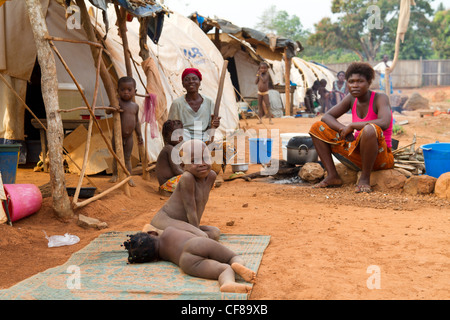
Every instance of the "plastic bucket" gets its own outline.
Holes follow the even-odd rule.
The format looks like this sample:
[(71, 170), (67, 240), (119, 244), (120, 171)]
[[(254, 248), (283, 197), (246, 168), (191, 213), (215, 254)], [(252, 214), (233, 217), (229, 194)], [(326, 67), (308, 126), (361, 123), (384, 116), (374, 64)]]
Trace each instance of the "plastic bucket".
[(425, 166), (426, 174), (433, 177), (438, 178), (442, 174), (450, 171), (450, 143), (441, 143), (438, 142), (430, 144), (422, 145), (421, 147), (423, 151)]
[(17, 170), (19, 159), (19, 153), (21, 144), (2, 144), (0, 147), (0, 169), (2, 180), (4, 184), (15, 184)]
[[(39, 189), (36, 185), (32, 184), (5, 184), (4, 187), (6, 196), (7, 196), (8, 209), (12, 223), (13, 222), (23, 218), (35, 213), (41, 208), (42, 200), (42, 195)], [(4, 207), (6, 211), (6, 207), (4, 206)]]
[(250, 163), (265, 164), (269, 163), (271, 159), (272, 149), (272, 139), (268, 138), (249, 138), (250, 158)]

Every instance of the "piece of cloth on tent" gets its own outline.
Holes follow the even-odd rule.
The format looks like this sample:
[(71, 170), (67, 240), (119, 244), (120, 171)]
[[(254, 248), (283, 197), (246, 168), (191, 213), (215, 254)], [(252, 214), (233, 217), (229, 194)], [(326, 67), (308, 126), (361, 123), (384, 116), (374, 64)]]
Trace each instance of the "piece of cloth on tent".
[[(248, 299), (248, 294), (220, 292), (218, 281), (193, 277), (186, 274), (175, 264), (164, 261), (140, 264), (127, 264), (128, 252), (121, 246), (127, 239), (127, 235), (137, 232), (127, 232), (110, 232), (102, 234), (81, 250), (73, 254), (65, 264), (47, 270), (29, 278), (7, 289), (0, 290), (0, 300), (24, 300), (28, 299), (45, 300), (101, 300), (105, 299), (116, 300), (172, 300), (176, 299), (189, 300), (193, 299), (198, 300), (210, 299), (215, 300), (243, 300)], [(270, 236), (260, 235), (244, 235), (222, 234), (219, 241), (238, 254), (242, 255), (248, 268), (257, 273), (264, 251), (270, 240)], [(245, 283), (243, 279), (237, 276), (235, 281)]]
[(144, 108), (143, 115), (140, 122), (145, 123), (143, 122), (150, 124), (151, 139), (152, 138), (153, 139), (158, 137), (158, 131), (156, 119), (156, 114), (157, 96), (154, 94), (150, 93), (149, 95), (145, 97), (144, 104)]
[(142, 62), (142, 68), (145, 74), (146, 78), (147, 87), (146, 88), (149, 93), (156, 95), (156, 108), (155, 115), (159, 128), (163, 128), (162, 127), (164, 123), (168, 118), (167, 101), (160, 75), (158, 68), (153, 58), (148, 58)]
[(283, 117), (283, 104), (280, 93), (276, 90), (272, 89), (270, 90), (269, 91), (269, 98), (271, 111), (272, 115), (276, 118), (280, 118)]

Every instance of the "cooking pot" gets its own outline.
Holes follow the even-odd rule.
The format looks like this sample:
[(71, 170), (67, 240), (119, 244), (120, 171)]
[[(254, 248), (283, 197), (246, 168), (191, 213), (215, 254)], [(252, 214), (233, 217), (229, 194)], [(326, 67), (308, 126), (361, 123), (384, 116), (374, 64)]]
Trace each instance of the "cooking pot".
[(290, 139), (287, 145), (287, 163), (294, 165), (300, 164), (301, 165), (310, 162), (318, 162), (318, 155), (313, 143), (312, 139), (309, 134), (304, 134), (306, 135), (301, 135), (293, 137)]

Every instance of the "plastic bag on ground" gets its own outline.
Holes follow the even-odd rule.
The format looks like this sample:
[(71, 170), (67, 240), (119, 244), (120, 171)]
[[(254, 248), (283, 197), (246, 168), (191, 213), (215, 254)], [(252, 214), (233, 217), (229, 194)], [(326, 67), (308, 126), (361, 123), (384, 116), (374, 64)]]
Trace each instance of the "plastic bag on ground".
[(80, 239), (78, 236), (65, 233), (64, 236), (58, 235), (56, 235), (48, 237), (44, 230), (45, 237), (47, 238), (48, 242), (48, 247), (58, 247), (62, 246), (71, 245), (78, 243)]

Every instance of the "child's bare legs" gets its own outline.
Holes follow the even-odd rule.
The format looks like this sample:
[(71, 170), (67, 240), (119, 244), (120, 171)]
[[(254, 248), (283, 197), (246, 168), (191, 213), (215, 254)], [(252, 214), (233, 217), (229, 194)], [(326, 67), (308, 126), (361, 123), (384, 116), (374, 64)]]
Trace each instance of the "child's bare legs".
[(235, 272), (241, 275), (247, 281), (254, 281), (255, 277), (255, 273), (243, 265), (242, 258), (238, 256), (232, 251), (216, 241), (206, 238), (193, 238), (186, 243), (184, 250), (180, 258), (179, 263), (181, 269), (188, 274), (197, 277), (208, 279), (218, 279), (221, 292), (228, 292), (247, 293), (251, 291), (251, 286), (235, 282)]
[[(132, 171), (131, 160), (131, 156), (133, 145), (133, 134), (132, 134), (127, 137), (122, 136), (123, 142), (123, 148), (125, 165), (127, 169), (130, 174), (130, 176)], [(133, 180), (131, 178), (128, 182), (128, 183), (131, 187), (135, 187), (136, 186)]]
[[(131, 176), (131, 154), (133, 146), (133, 135), (131, 135), (127, 137), (122, 136), (123, 149), (124, 155), (125, 165), (127, 169)], [(112, 176), (109, 182), (114, 183), (118, 181), (118, 175), (117, 162), (115, 158), (113, 158), (112, 167)], [(127, 182), (130, 186), (134, 187), (135, 185), (134, 181), (131, 179)], [(113, 137), (112, 142), (112, 147), (115, 152), (116, 152), (115, 144), (115, 140)]]
[(265, 110), (269, 118), (269, 124), (273, 124), (272, 117), (271, 109), (270, 108), (270, 104), (269, 95), (267, 94), (262, 97), (264, 102), (265, 108)]

